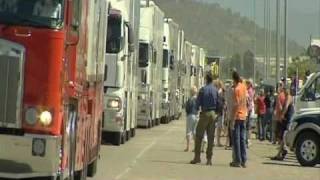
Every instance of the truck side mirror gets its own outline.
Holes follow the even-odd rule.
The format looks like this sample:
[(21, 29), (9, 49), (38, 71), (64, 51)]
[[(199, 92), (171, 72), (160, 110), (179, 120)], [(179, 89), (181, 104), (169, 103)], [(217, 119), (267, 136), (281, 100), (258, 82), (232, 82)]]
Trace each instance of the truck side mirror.
[(134, 36), (135, 38), (134, 34), (134, 30), (132, 28), (131, 24), (128, 22), (125, 23), (125, 24), (128, 29), (128, 49), (130, 53), (134, 52), (135, 48), (134, 43)]

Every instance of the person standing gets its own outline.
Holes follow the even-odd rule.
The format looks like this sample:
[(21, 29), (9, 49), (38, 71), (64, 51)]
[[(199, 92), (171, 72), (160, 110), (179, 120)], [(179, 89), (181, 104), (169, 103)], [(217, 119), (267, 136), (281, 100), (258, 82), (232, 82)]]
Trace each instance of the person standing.
[(274, 116), (276, 121), (276, 141), (280, 143), (281, 145), (282, 140), (281, 133), (282, 119), (281, 115), (284, 108), (286, 102), (286, 98), (284, 86), (283, 82), (279, 82), (278, 87), (278, 94), (277, 98), (274, 112)]
[(219, 96), (218, 99), (217, 113), (218, 113), (216, 129), (217, 127), (217, 146), (219, 147), (223, 147), (223, 145), (221, 143), (221, 137), (223, 129), (224, 124), (224, 120), (225, 104), (225, 89), (222, 81), (221, 80), (217, 80), (215, 84), (218, 91)]
[(226, 142), (226, 149), (232, 148), (232, 141), (233, 141), (232, 137), (232, 133), (234, 125), (233, 114), (233, 110), (234, 104), (233, 106), (234, 98), (233, 96), (234, 92), (234, 88), (233, 84), (230, 84), (226, 89), (226, 121), (225, 121), (227, 129), (228, 134)]
[(270, 88), (267, 92), (266, 96), (265, 97), (266, 113), (265, 118), (267, 127), (270, 127), (268, 128), (269, 132), (269, 136), (268, 137), (270, 142), (272, 142), (273, 137), (272, 128), (272, 116), (273, 108), (274, 98), (272, 94), (273, 94), (273, 90), (271, 89)]
[(278, 124), (279, 138), (281, 140), (280, 143), (280, 147), (278, 152), (277, 155), (271, 158), (273, 160), (278, 160), (282, 161), (285, 157), (287, 153), (287, 152), (284, 141), (284, 136), (292, 117), (294, 113), (294, 111), (293, 98), (291, 94), (291, 90), (289, 89), (284, 88), (283, 93), (284, 91), (285, 97), (285, 102), (282, 110), (280, 113), (280, 117), (281, 119)]
[(197, 99), (197, 87), (193, 86), (191, 89), (191, 97), (187, 100), (185, 108), (187, 116), (186, 129), (186, 137), (187, 145), (185, 150), (183, 151), (187, 152), (189, 151), (190, 143), (190, 141), (195, 139), (195, 130), (198, 119), (198, 115), (197, 102), (196, 97)]
[(254, 103), (255, 91), (253, 86), (253, 82), (252, 79), (248, 79), (250, 80), (246, 81), (247, 89), (247, 106), (248, 114), (246, 124), (246, 144), (248, 148), (251, 144), (251, 140), (250, 142), (251, 137), (251, 133), (252, 119), (251, 117), (253, 113), (254, 109)]
[(256, 99), (257, 110), (258, 120), (258, 139), (262, 141), (266, 139), (266, 120), (265, 116), (266, 112), (266, 107), (265, 100), (264, 91), (262, 88), (259, 92), (259, 96)]
[(234, 125), (234, 130), (233, 134), (234, 142), (233, 146), (235, 155), (235, 159), (230, 164), (231, 167), (241, 167), (246, 168), (247, 157), (246, 150), (246, 125), (245, 125), (248, 114), (247, 101), (247, 90), (246, 86), (242, 81), (239, 74), (235, 71), (232, 73), (232, 77), (234, 82), (235, 87), (234, 92), (234, 108), (233, 119), (235, 120)]
[(189, 163), (194, 164), (196, 164), (201, 162), (201, 146), (203, 138), (205, 132), (207, 132), (208, 142), (206, 154), (207, 160), (207, 165), (212, 165), (212, 152), (214, 141), (214, 135), (215, 123), (217, 115), (216, 110), (217, 108), (218, 92), (212, 82), (213, 80), (211, 73), (207, 73), (206, 76), (206, 85), (200, 89), (197, 99), (197, 105), (199, 110), (201, 107), (200, 118), (197, 125), (196, 132), (195, 150), (194, 155), (194, 159)]

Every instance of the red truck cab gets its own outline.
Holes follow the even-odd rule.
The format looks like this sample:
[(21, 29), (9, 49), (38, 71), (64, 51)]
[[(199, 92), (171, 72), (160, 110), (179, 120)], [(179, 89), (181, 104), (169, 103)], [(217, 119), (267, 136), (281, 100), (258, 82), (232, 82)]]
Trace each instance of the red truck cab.
[[(0, 0), (0, 139), (0, 178), (60, 177), (62, 179), (73, 176), (85, 176), (88, 168), (88, 175), (93, 174), (90, 169), (96, 162), (99, 153), (100, 137), (103, 103), (103, 72), (90, 74), (89, 64), (97, 64), (97, 69), (101, 69), (97, 59), (104, 62), (103, 55), (107, 20), (107, 0), (101, 0), (95, 1), (81, 0)], [(92, 17), (96, 12), (100, 12), (98, 20)], [(99, 33), (93, 33), (93, 28), (97, 28)]]

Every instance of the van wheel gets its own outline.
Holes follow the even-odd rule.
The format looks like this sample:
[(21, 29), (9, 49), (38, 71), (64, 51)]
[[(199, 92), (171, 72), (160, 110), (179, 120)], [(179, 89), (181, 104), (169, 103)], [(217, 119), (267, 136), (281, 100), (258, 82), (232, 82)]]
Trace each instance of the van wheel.
[(320, 157), (320, 136), (312, 132), (305, 132), (298, 136), (296, 147), (296, 151), (295, 151), (297, 158), (299, 162), (302, 166), (312, 167), (319, 163)]

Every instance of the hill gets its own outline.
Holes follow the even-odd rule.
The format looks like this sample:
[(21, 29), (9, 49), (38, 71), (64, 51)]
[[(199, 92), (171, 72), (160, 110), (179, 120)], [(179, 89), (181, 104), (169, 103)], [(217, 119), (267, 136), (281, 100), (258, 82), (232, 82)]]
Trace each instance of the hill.
[[(221, 55), (230, 56), (237, 53), (243, 54), (245, 51), (254, 49), (254, 38), (255, 26), (256, 28), (256, 46), (257, 56), (262, 56), (264, 52), (264, 35), (265, 31), (248, 18), (240, 15), (240, 13), (235, 13), (230, 9), (223, 9), (219, 4), (213, 3), (211, 4), (198, 2), (190, 0), (155, 0), (155, 1), (165, 13), (167, 17), (172, 17), (185, 31), (187, 39), (200, 46), (206, 48), (211, 55)], [(298, 55), (305, 51), (303, 47), (299, 46), (296, 42), (290, 40), (288, 50), (289, 50), (289, 54), (293, 56)], [(272, 47), (275, 47), (275, 35), (273, 32), (272, 37)], [(272, 53), (274, 54), (276, 48), (272, 48)]]

